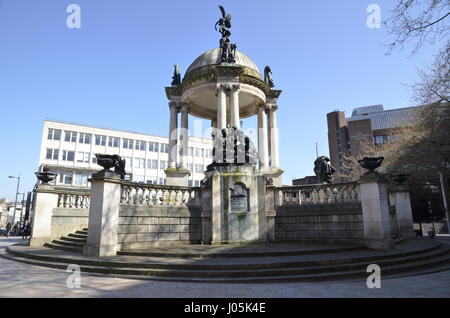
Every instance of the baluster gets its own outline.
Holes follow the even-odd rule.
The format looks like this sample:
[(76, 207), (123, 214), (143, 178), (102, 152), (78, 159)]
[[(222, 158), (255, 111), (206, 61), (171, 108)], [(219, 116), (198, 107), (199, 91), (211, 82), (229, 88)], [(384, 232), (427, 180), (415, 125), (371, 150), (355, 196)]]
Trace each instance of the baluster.
[(125, 203), (126, 201), (126, 190), (124, 186), (121, 186), (121, 192), (120, 203)]
[(186, 193), (188, 192), (185, 190), (181, 190), (181, 203), (180, 205), (182, 206), (186, 206), (187, 204)]
[(78, 209), (79, 207), (79, 195), (77, 194), (75, 195), (74, 196), (74, 207)]
[(160, 201), (160, 205), (165, 205), (165, 194), (166, 190), (165, 189), (161, 189), (161, 191), (160, 195), (161, 195), (159, 199)]
[(57, 207), (61, 207), (62, 205), (62, 194), (58, 194), (58, 196)]
[(343, 194), (343, 201), (346, 202), (350, 201), (348, 196), (349, 192), (349, 186), (345, 186), (342, 188)]
[(153, 205), (157, 205), (158, 203), (158, 197), (159, 189), (155, 188), (157, 189), (153, 189), (152, 192), (153, 198), (152, 196), (153, 201)]

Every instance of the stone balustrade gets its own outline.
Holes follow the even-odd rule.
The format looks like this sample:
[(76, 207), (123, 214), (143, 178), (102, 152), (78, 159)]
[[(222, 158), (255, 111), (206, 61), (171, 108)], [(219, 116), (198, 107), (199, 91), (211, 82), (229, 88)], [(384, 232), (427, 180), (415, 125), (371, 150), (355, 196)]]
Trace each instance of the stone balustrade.
[(159, 206), (196, 206), (200, 205), (199, 201), (200, 195), (200, 188), (194, 187), (171, 186), (125, 182), (122, 182), (120, 203), (123, 205)]
[(89, 209), (90, 203), (90, 191), (88, 192), (81, 192), (79, 193), (70, 191), (70, 192), (66, 191), (62, 192), (58, 191), (57, 196), (58, 194), (57, 204), (57, 208), (81, 209)]
[(275, 204), (279, 206), (311, 205), (332, 204), (346, 202), (359, 202), (358, 184), (354, 182), (355, 183), (326, 184), (290, 186), (285, 186), (276, 188), (276, 195), (277, 193)]

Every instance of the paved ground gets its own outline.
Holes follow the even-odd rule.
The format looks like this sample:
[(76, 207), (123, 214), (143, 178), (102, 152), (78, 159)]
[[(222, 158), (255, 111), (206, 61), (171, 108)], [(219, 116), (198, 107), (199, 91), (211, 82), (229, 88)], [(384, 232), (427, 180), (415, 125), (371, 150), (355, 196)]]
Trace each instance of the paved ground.
[[(71, 274), (64, 271), (36, 266), (15, 262), (0, 258), (0, 297), (160, 297), (187, 297), (191, 298), (202, 297), (247, 298), (257, 297), (264, 298), (293, 297), (437, 297), (445, 297), (450, 298), (450, 271), (420, 276), (389, 279), (382, 280), (380, 289), (367, 289), (365, 281), (273, 284), (215, 284), (162, 282), (134, 280), (85, 275), (81, 275), (81, 288), (67, 288), (67, 282)], [(22, 241), (14, 238), (0, 238), (0, 249), (10, 244)], [(438, 239), (450, 244), (450, 237), (439, 237)]]

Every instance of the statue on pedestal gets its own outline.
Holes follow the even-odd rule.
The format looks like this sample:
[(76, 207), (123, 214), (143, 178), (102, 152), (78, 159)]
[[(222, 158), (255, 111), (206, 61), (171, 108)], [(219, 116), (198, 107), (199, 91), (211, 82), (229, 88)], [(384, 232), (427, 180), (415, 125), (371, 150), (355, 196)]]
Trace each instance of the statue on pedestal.
[(275, 87), (274, 83), (272, 79), (272, 72), (270, 67), (268, 66), (266, 66), (264, 70), (264, 81), (268, 84), (270, 88), (274, 88)]
[(315, 160), (314, 165), (314, 171), (316, 175), (317, 183), (332, 183), (333, 181), (333, 177), (332, 175), (337, 171), (330, 163), (330, 159), (326, 156), (320, 156)]
[[(215, 25), (215, 30), (220, 32), (222, 36), (220, 40), (219, 44), (221, 51), (221, 63), (235, 63), (235, 54), (237, 46), (233, 43), (231, 43), (230, 39), (231, 33), (229, 29), (231, 28), (231, 14), (225, 12), (224, 7), (219, 5), (222, 14), (222, 18), (217, 21)], [(219, 26), (219, 29), (216, 27)]]
[(180, 69), (178, 64), (175, 64), (174, 67), (174, 73), (172, 79), (171, 86), (179, 86), (181, 83), (181, 74)]

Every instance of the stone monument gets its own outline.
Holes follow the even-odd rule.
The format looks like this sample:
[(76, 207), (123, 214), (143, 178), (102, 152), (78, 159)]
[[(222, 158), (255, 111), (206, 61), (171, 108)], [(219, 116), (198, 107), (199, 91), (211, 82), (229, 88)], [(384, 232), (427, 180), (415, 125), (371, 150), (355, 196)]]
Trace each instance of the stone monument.
[[(277, 114), (278, 107), (277, 102), (282, 90), (275, 90), (271, 75), (271, 70), (267, 66), (263, 77), (256, 65), (248, 56), (237, 50), (237, 45), (231, 42), (231, 15), (220, 5), (221, 17), (215, 24), (215, 28), (220, 34), (219, 48), (212, 49), (199, 56), (188, 68), (181, 82), (175, 81), (170, 87), (166, 87), (166, 94), (169, 101), (170, 117), (169, 134), (170, 138), (168, 167), (165, 171), (167, 185), (187, 186), (190, 173), (187, 162), (188, 142), (188, 114), (210, 120), (213, 131), (213, 162), (207, 169), (202, 185), (204, 207), (203, 211), (204, 219), (203, 242), (210, 241), (214, 243), (245, 241), (266, 240), (265, 191), (267, 179), (275, 186), (280, 186), (282, 171), (279, 167), (279, 148)], [(242, 131), (241, 119), (258, 115), (258, 150)], [(181, 126), (177, 121), (181, 111)], [(175, 73), (180, 72), (177, 67)]]

